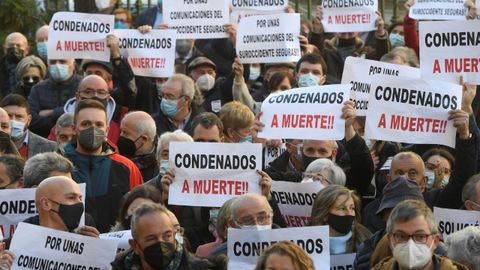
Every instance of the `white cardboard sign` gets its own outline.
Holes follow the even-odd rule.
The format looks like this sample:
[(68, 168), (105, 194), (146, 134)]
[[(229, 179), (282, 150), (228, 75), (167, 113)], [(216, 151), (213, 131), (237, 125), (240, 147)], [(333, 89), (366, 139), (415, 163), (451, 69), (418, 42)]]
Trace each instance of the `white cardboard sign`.
[(434, 207), (434, 213), (435, 217), (438, 227), (439, 231), (442, 235), (443, 239), (445, 240), (447, 236), (453, 233), (463, 229), (468, 226), (480, 226), (480, 212), (478, 211), (461, 210), (453, 209), (448, 209), (444, 208)]
[(377, 18), (376, 12), (378, 8), (378, 0), (357, 0), (353, 1), (349, 0), (344, 0), (332, 1), (326, 0), (322, 1), (323, 15), (322, 23), (326, 32), (358, 32), (371, 31), (376, 29), (375, 22)]

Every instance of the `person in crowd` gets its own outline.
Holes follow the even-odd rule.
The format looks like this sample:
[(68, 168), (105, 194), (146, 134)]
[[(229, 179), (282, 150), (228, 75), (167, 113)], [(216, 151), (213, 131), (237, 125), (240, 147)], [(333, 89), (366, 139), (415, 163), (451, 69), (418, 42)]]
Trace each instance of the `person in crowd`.
[(281, 270), (285, 269), (294, 270), (315, 270), (315, 268), (312, 260), (306, 252), (302, 248), (295, 244), (291, 242), (287, 241), (281, 241), (272, 245), (265, 250), (259, 258), (256, 265), (255, 270)]
[(459, 262), (466, 266), (471, 270), (480, 270), (480, 257), (477, 255), (480, 254), (480, 227), (476, 226), (469, 226), (448, 236), (446, 240), (446, 243), (448, 247), (448, 252), (447, 257), (452, 260)]
[(417, 200), (405, 200), (397, 205), (392, 211), (387, 222), (387, 234), (393, 256), (386, 258), (373, 267), (374, 270), (413, 269), (461, 269), (467, 270), (466, 267), (447, 258), (435, 255), (433, 251), (439, 245), (440, 237), (433, 213), (429, 207), (424, 203)]
[(384, 239), (386, 234), (385, 225), (392, 210), (396, 205), (405, 200), (418, 200), (424, 202), (424, 198), (417, 183), (404, 177), (399, 177), (385, 185), (383, 190), (379, 208), (374, 214), (378, 216), (383, 223), (384, 224), (372, 224), (375, 220), (364, 211), (362, 220), (364, 225), (370, 230), (374, 232), (373, 236), (362, 243), (357, 250), (354, 265), (356, 270), (371, 269), (373, 260), (378, 261), (377, 257), (386, 257), (391, 256), (391, 252), (387, 247), (387, 250), (377, 249), (381, 252), (386, 253), (380, 255), (376, 252), (374, 259), (372, 256), (378, 244), (383, 240), (383, 244), (388, 244), (387, 239)]
[(159, 26), (163, 23), (163, 0), (157, 0), (157, 5), (154, 6), (142, 12), (136, 19), (135, 24), (135, 28), (137, 28), (141, 26), (148, 25), (155, 29), (160, 27)]
[(17, 65), (23, 58), (29, 54), (29, 47), (27, 38), (21, 33), (17, 32), (13, 32), (8, 35), (5, 39), (3, 46), (3, 56), (0, 60), (0, 97), (3, 97), (11, 93), (15, 88), (18, 83), (17, 78), (15, 74), (15, 70)]
[[(252, 96), (253, 100), (260, 103), (272, 92), (273, 88), (270, 88), (270, 80), (274, 74), (279, 72), (283, 73), (287, 73), (293, 76), (295, 68), (295, 64), (287, 62), (288, 63), (269, 63), (265, 64), (263, 78), (263, 83), (259, 90), (252, 89)], [(238, 60), (237, 63), (232, 64), (236, 67), (238, 66)], [(290, 88), (294, 88), (292, 83)], [(234, 68), (234, 72), (237, 73), (235, 70)]]
[(11, 123), (10, 118), (8, 114), (4, 109), (0, 107), (0, 154), (13, 154), (19, 156), (20, 156), (17, 149), (10, 136), (11, 130)]
[(76, 106), (74, 115), (75, 131), (75, 136), (76, 140), (67, 143), (64, 149), (64, 155), (73, 162), (76, 169), (72, 174), (74, 180), (78, 183), (86, 183), (86, 210), (93, 218), (100, 232), (107, 232), (113, 226), (119, 210), (120, 201), (127, 192), (138, 185), (143, 184), (143, 180), (140, 172), (133, 162), (126, 158), (116, 153), (112, 146), (106, 140), (106, 134), (108, 133), (107, 118), (107, 113), (103, 104), (96, 100), (90, 99), (79, 101)]
[(442, 148), (432, 148), (423, 154), (422, 158), (425, 162), (425, 176), (428, 178), (426, 188), (428, 190), (432, 188), (444, 188), (448, 183), (449, 179), (451, 175), (452, 168), (454, 167), (454, 158), (452, 154), (446, 150)]
[(21, 156), (26, 160), (38, 153), (54, 151), (57, 149), (56, 143), (41, 137), (29, 130), (32, 121), (32, 117), (29, 106), (26, 100), (23, 96), (16, 94), (9, 94), (0, 101), (0, 105), (8, 114), (11, 120), (11, 139), (15, 144)]
[(467, 210), (476, 211), (480, 211), (480, 174), (476, 174), (470, 178), (463, 188), (462, 193), (463, 208)]
[(329, 159), (325, 158), (319, 158), (309, 164), (304, 173), (304, 178), (303, 176), (302, 182), (308, 182), (319, 181), (323, 186), (327, 186), (331, 184), (336, 185), (345, 186), (346, 180), (346, 176), (342, 168), (337, 165)]
[(147, 113), (140, 111), (134, 111), (125, 115), (120, 125), (120, 136), (116, 143), (119, 150), (120, 154), (132, 160), (139, 169), (142, 174), (143, 179), (148, 180), (153, 178), (159, 174), (159, 163), (157, 159), (157, 140), (155, 120)]
[(53, 141), (56, 141), (59, 149), (63, 149), (66, 143), (67, 143), (73, 139), (75, 133), (74, 130), (74, 121), (73, 123), (74, 116), (73, 112), (68, 112), (70, 113), (65, 113), (63, 114), (58, 118), (54, 129), (55, 129), (54, 135), (53, 137), (51, 133), (48, 138)]
[(313, 86), (322, 85), (327, 82), (327, 65), (323, 57), (319, 54), (304, 54), (297, 63), (295, 69), (297, 84), (298, 87), (309, 87)]
[(175, 52), (176, 52), (175, 61), (175, 72), (178, 73), (187, 74), (187, 69), (192, 61), (198, 57), (203, 56), (203, 53), (197, 48), (195, 39), (178, 39), (176, 43)]
[(213, 113), (209, 112), (205, 112), (196, 116), (192, 121), (192, 137), (195, 142), (215, 142), (219, 143), (224, 141), (223, 124), (219, 117)]
[(253, 126), (255, 122), (255, 117), (251, 110), (245, 105), (237, 101), (233, 101), (228, 103), (223, 106), (219, 112), (219, 117), (223, 124), (223, 130), (224, 138), (225, 142), (234, 143), (253, 143)]
[(47, 137), (51, 129), (55, 124), (59, 116), (64, 113), (64, 105), (68, 99), (73, 98), (81, 80), (81, 76), (75, 73), (75, 63), (74, 59), (49, 59), (48, 64), (49, 78), (33, 86), (28, 97), (28, 102), (32, 116), (32, 122), (30, 127), (31, 131), (43, 137)]
[(181, 129), (188, 133), (191, 129), (191, 120), (203, 110), (196, 104), (194, 99), (195, 91), (195, 84), (191, 78), (182, 74), (175, 74), (167, 80), (163, 86), (162, 97), (160, 106), (161, 110), (156, 117), (154, 117), (157, 127), (157, 134), (161, 134), (167, 131), (173, 131), (177, 129)]
[(25, 166), (23, 172), (24, 184), (26, 188), (33, 188), (38, 186), (44, 179), (55, 176), (64, 176), (72, 179), (72, 171), (75, 169), (71, 161), (59, 154), (55, 152), (44, 152), (36, 155), (26, 161)]
[(355, 252), (360, 244), (371, 236), (371, 232), (360, 223), (360, 211), (361, 207), (359, 198), (354, 191), (339, 185), (330, 185), (319, 191), (312, 207), (310, 226), (328, 225), (330, 237), (330, 254), (334, 255)]
[[(145, 270), (154, 269), (170, 269), (174, 270), (189, 269), (203, 269), (207, 270), (212, 269), (225, 269), (226, 265), (220, 267), (215, 263), (207, 259), (203, 259), (196, 257), (185, 249), (183, 245), (176, 241), (176, 237), (177, 232), (166, 208), (159, 204), (143, 204), (134, 212), (131, 224), (131, 230), (133, 239), (128, 240), (132, 249), (118, 255), (116, 259), (112, 264), (114, 270), (123, 269), (141, 269)], [(222, 261), (224, 265), (226, 261)]]
[(389, 34), (389, 41), (393, 48), (402, 46), (406, 46), (405, 45), (404, 31), (403, 22), (396, 22), (391, 24), (388, 28), (387, 34), (388, 32)]
[(14, 189), (23, 188), (24, 184), (23, 172), (25, 164), (25, 161), (20, 157), (16, 155), (10, 154), (0, 155), (0, 189)]
[(160, 191), (151, 185), (141, 185), (134, 188), (126, 194), (121, 206), (120, 205), (120, 210), (114, 227), (112, 227), (111, 231), (121, 231), (130, 229), (131, 222), (133, 214), (137, 208), (144, 204), (149, 203), (156, 203), (163, 204), (163, 203)]
[(196, 251), (196, 255), (202, 257), (207, 257), (211, 252), (219, 247), (223, 243), (227, 241), (227, 235), (228, 225), (231, 215), (231, 205), (236, 198), (231, 198), (224, 203), (220, 209), (216, 209), (212, 208), (209, 213), (209, 230), (215, 238), (215, 241), (198, 246)]
[(47, 69), (44, 63), (41, 59), (34, 55), (30, 55), (22, 59), (18, 64), (16, 68), (16, 76), (19, 83), (12, 92), (13, 93), (21, 95), (27, 99), (33, 86), (42, 81), (46, 78), (47, 74)]
[(49, 26), (47, 25), (43, 25), (37, 29), (35, 36), (37, 55), (45, 62), (43, 63), (47, 63), (48, 59), (47, 50), (47, 46), (48, 36)]
[(132, 14), (130, 10), (127, 10), (122, 8), (118, 8), (114, 10), (113, 14), (115, 17), (114, 23), (115, 21), (114, 28), (117, 29), (127, 29), (131, 28), (132, 20)]

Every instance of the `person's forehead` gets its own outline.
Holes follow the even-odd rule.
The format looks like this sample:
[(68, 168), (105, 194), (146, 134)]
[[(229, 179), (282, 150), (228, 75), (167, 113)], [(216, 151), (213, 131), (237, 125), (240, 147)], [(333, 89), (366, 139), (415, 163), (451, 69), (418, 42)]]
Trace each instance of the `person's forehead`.
[(86, 108), (81, 110), (80, 110), (77, 116), (77, 122), (86, 121), (86, 120), (93, 121), (97, 122), (98, 121), (106, 122), (106, 114), (103, 110), (95, 108)]
[(196, 126), (193, 133), (193, 137), (196, 137), (201, 135), (205, 136), (208, 132), (209, 135), (215, 135), (219, 136), (219, 130), (217, 125), (214, 125), (209, 128), (206, 128), (200, 124)]
[(194, 68), (194, 71), (198, 72), (203, 71), (214, 71), (214, 68), (211, 66), (207, 64), (201, 64), (203, 65), (199, 65)]
[(334, 206), (349, 205), (354, 204), (354, 202), (353, 198), (346, 195), (339, 195), (335, 201)]
[(9, 36), (6, 40), (5, 43), (8, 47), (8, 45), (12, 45), (16, 44), (25, 45), (26, 41), (25, 38), (18, 34), (17, 34)]
[(426, 232), (430, 232), (430, 230), (427, 221), (423, 215), (420, 215), (416, 217), (405, 222), (400, 221), (394, 222), (392, 227), (394, 232), (397, 231), (402, 231), (406, 233), (411, 234), (417, 233), (421, 231)]
[(163, 90), (164, 94), (180, 94), (182, 86), (182, 84), (180, 81), (176, 80), (168, 80), (164, 85), (164, 86)]
[(107, 83), (100, 77), (89, 77), (81, 83), (79, 87), (81, 89), (79, 90), (92, 89), (107, 89), (108, 87)]
[(127, 14), (123, 12), (121, 13), (119, 13), (115, 14), (115, 18), (125, 18), (126, 19), (127, 18)]
[(269, 208), (268, 207), (264, 201), (258, 198), (253, 198), (251, 199), (243, 202), (238, 208), (237, 213), (240, 217), (249, 215), (253, 215), (254, 216), (259, 213), (265, 212), (269, 212)]
[(91, 64), (90, 64), (85, 68), (85, 72), (89, 73), (90, 72), (94, 72), (99, 71), (103, 73), (108, 73), (107, 69), (103, 66), (99, 64), (93, 63)]
[(9, 114), (27, 114), (27, 112), (26, 108), (20, 106), (12, 105), (7, 105), (9, 106), (4, 106), (3, 109)]
[(306, 148), (312, 148), (319, 149), (324, 148), (329, 149), (333, 147), (329, 141), (321, 140), (308, 140), (303, 143), (303, 147)]
[(408, 157), (397, 158), (399, 159), (394, 159), (392, 162), (391, 167), (393, 171), (401, 169), (404, 170), (417, 170), (421, 168), (422, 166), (423, 161), (419, 160), (419, 159), (412, 156), (406, 156)]
[(319, 63), (314, 64), (307, 61), (305, 61), (301, 63), (299, 69), (306, 69), (317, 70), (322, 71), (322, 65)]
[(137, 227), (137, 234), (141, 237), (154, 234), (161, 234), (165, 232), (173, 229), (173, 225), (171, 220), (169, 216), (162, 212), (154, 212), (143, 216), (138, 220)]
[(448, 166), (449, 168), (450, 166), (450, 165), (447, 159), (441, 156), (437, 155), (432, 155), (434, 156), (429, 157), (427, 161), (427, 162), (435, 164), (437, 164), (437, 163), (444, 167)]

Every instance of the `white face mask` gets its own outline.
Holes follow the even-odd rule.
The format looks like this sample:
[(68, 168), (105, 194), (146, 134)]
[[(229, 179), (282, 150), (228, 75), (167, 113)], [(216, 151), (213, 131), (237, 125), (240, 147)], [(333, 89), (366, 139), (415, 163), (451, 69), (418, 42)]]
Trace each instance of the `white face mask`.
[(212, 76), (208, 74), (203, 74), (205, 75), (201, 75), (197, 80), (196, 83), (200, 90), (204, 91), (208, 91), (212, 89), (214, 86), (215, 82), (215, 78)]
[(409, 269), (419, 269), (423, 267), (431, 260), (432, 254), (431, 249), (433, 245), (433, 240), (430, 247), (425, 244), (419, 244), (414, 242), (412, 238), (407, 241), (408, 242), (396, 244), (393, 248), (393, 255), (400, 266)]
[(247, 225), (241, 226), (241, 229), (248, 229), (261, 231), (264, 230), (270, 230), (272, 225), (271, 224), (269, 225)]
[(182, 234), (181, 236), (180, 233), (176, 233), (175, 238), (178, 244), (179, 243), (181, 245), (183, 245), (184, 241)]

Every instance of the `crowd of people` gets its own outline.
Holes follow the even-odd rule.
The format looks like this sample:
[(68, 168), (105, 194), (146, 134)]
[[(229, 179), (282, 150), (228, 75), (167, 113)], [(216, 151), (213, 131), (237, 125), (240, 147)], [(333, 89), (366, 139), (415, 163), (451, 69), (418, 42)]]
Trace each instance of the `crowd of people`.
[[(106, 39), (111, 55), (110, 62), (88, 59), (50, 59), (47, 53), (48, 25), (41, 26), (36, 30), (35, 48), (30, 48), (26, 35), (16, 32), (10, 33), (3, 42), (3, 56), (0, 61), (0, 189), (36, 188), (34, 199), (37, 213), (23, 222), (95, 238), (104, 233), (131, 230), (130, 248), (117, 254), (111, 264), (114, 269), (228, 269), (228, 229), (272, 230), (288, 227), (271, 192), (273, 180), (299, 183), (320, 182), (323, 188), (316, 194), (307, 226), (328, 226), (330, 255), (356, 253), (353, 269), (480, 269), (480, 227), (470, 226), (442, 240), (433, 211), (434, 207), (478, 211), (480, 218), (480, 130), (476, 123), (480, 101), (476, 95), (477, 86), (462, 82), (461, 108), (449, 111), (449, 119), (456, 130), (456, 148), (433, 144), (414, 144), (365, 139), (365, 116), (357, 116), (353, 101), (345, 101), (341, 114), (346, 123), (343, 140), (283, 139), (262, 139), (257, 136), (265, 126), (260, 120), (262, 103), (269, 95), (290, 89), (340, 83), (346, 57), (351, 56), (419, 68), (419, 46), (415, 20), (407, 15), (413, 1), (407, 1), (404, 19), (387, 27), (379, 12), (374, 32), (325, 33), (322, 26), (323, 10), (317, 7), (313, 20), (301, 20), (301, 59), (295, 63), (242, 64), (235, 54), (237, 29), (234, 24), (225, 25), (229, 38), (220, 39), (176, 40), (175, 74), (167, 78), (149, 78), (135, 75), (127, 59), (120, 54), (119, 38), (112, 34)], [(221, 207), (181, 206), (169, 204), (169, 190), (176, 173), (169, 156), (170, 142), (222, 143), (226, 144), (261, 143), (264, 151), (270, 148), (281, 148), (286, 150), (258, 171), (260, 194), (247, 193), (228, 200)], [(300, 246), (288, 241), (281, 241), (270, 246), (260, 254), (255, 270), (296, 270), (315, 269), (313, 260)], [(101, 12), (115, 15), (116, 29), (137, 29), (142, 33), (169, 28), (162, 20), (162, 0), (144, 12), (133, 22), (130, 11), (120, 8), (103, 8)], [(17, 256), (9, 249), (11, 237), (0, 243), (0, 269), (11, 269)], [(86, 192), (83, 197), (78, 184), (85, 184)], [(79, 227), (81, 216), (85, 213), (85, 225)], [(476, 10), (472, 4), (468, 16)], [(289, 6), (284, 12), (294, 12)]]

